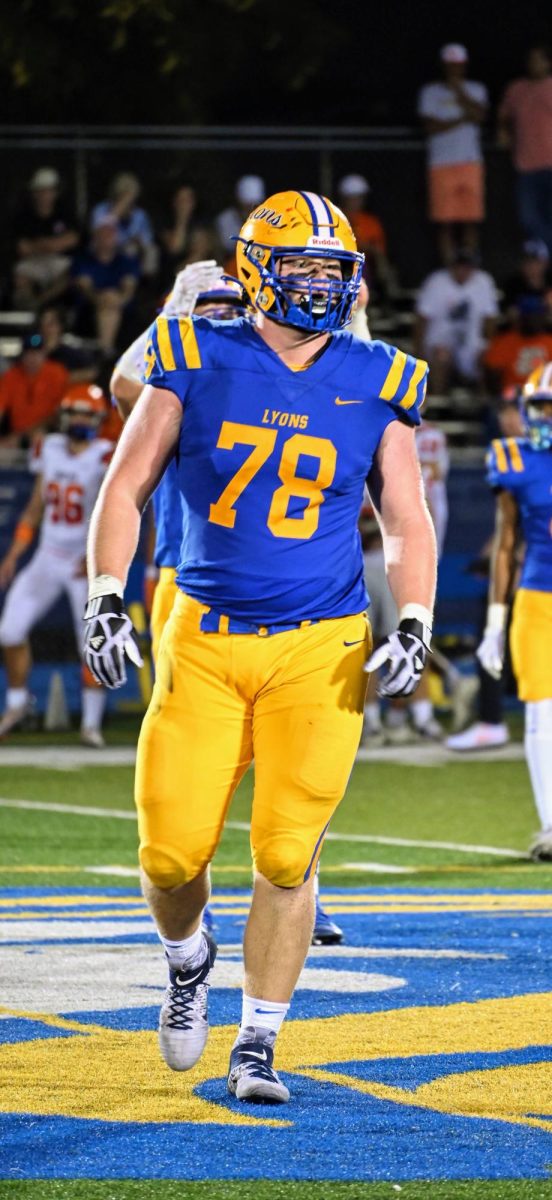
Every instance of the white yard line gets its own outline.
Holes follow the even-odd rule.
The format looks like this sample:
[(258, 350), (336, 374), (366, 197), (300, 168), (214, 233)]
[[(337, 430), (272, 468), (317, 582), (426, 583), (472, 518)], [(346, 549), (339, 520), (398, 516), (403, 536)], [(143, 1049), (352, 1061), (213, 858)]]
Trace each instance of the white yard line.
[[(75, 745), (73, 746), (30, 746), (0, 745), (0, 765), (19, 767), (40, 767), (61, 770), (74, 770), (91, 766), (131, 766), (135, 764), (136, 746), (109, 746), (96, 750)], [(446, 766), (451, 763), (480, 761), (497, 762), (519, 761), (525, 756), (522, 742), (513, 742), (503, 747), (459, 753), (450, 752), (443, 743), (415, 743), (404, 746), (390, 746), (368, 749), (361, 746), (357, 753), (357, 761), (364, 763), (384, 763), (422, 767)]]
[[(529, 858), (525, 851), (491, 846), (440, 841), (413, 839), (376, 835), (329, 832), (325, 839), (349, 843), (376, 844), (394, 846), (430, 849), (442, 849), (471, 854), (481, 854), (509, 858)], [(72, 805), (21, 799), (0, 798), (0, 807), (48, 811), (85, 816), (94, 816), (111, 819), (137, 820), (135, 811), (87, 806)], [(228, 821), (225, 828), (249, 833), (250, 827), (246, 822)]]

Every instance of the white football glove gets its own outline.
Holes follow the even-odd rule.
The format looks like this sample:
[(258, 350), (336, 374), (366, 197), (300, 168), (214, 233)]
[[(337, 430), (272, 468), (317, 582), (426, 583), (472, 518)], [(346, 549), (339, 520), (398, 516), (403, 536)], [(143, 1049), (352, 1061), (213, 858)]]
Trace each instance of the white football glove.
[(482, 640), (476, 651), (476, 655), (484, 669), (491, 677), (498, 680), (501, 676), (504, 664), (506, 628), (508, 609), (506, 604), (495, 602), (489, 604), (487, 615), (487, 621)]
[(420, 621), (413, 618), (406, 618), (400, 621), (398, 629), (386, 638), (382, 645), (375, 650), (364, 667), (369, 674), (385, 665), (386, 669), (377, 687), (378, 696), (391, 697), (408, 696), (413, 693), (419, 684), (430, 648), (431, 630)]
[(198, 296), (204, 292), (212, 290), (219, 284), (223, 274), (223, 268), (214, 260), (206, 260), (193, 263), (187, 266), (177, 274), (173, 287), (163, 307), (163, 314), (167, 316), (177, 316), (184, 317), (192, 315)]
[(476, 651), (476, 655), (485, 671), (496, 680), (500, 679), (503, 670), (505, 650), (505, 630), (498, 630), (486, 629), (481, 642)]
[(138, 644), (137, 634), (119, 596), (115, 594), (106, 594), (88, 600), (84, 617), (86, 623), (83, 656), (86, 664), (99, 684), (110, 689), (121, 687), (126, 681), (125, 654), (136, 667), (141, 667), (143, 663)]

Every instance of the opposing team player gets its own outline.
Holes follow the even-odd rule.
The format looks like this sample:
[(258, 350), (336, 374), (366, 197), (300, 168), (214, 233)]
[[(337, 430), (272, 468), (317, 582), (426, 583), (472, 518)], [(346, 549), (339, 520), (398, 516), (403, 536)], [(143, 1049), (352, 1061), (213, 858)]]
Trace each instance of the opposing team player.
[[(60, 406), (60, 432), (46, 436), (30, 465), (36, 477), (30, 500), (17, 525), (12, 543), (0, 566), (0, 587), (5, 588), (11, 583), (19, 560), (39, 532), (38, 547), (30, 562), (17, 576), (9, 591), (0, 622), (0, 637), (7, 676), (6, 710), (0, 720), (0, 736), (4, 736), (24, 720), (32, 705), (28, 685), (31, 666), (29, 632), (65, 592), (70, 603), (79, 651), (83, 644), (82, 606), (86, 599), (86, 540), (90, 515), (113, 450), (113, 444), (97, 435), (107, 411), (102, 391), (94, 385), (82, 383), (70, 387)], [(96, 747), (104, 745), (100, 728), (107, 695), (84, 665), (82, 684), (81, 740), (86, 745)]]
[(380, 689), (390, 695), (411, 694), (420, 679), (429, 648), (435, 581), (435, 539), (421, 486), (413, 433), (425, 392), (427, 365), (379, 342), (362, 343), (344, 331), (358, 292), (362, 260), (344, 213), (318, 194), (291, 191), (272, 196), (251, 215), (240, 233), (237, 254), (239, 277), (257, 314), (255, 325), (244, 319), (234, 322), (157, 320), (146, 353), (146, 387), (126, 427), (92, 519), (89, 547), (90, 594), (86, 614), (86, 657), (90, 666), (117, 687), (124, 675), (125, 654), (136, 660), (136, 641), (123, 602), (124, 581), (136, 545), (142, 508), (174, 452), (184, 513), (183, 551), (177, 578), (179, 593), (161, 638), (153, 697), (140, 734), (136, 778), (144, 891), (169, 958), (170, 982), (160, 1017), (160, 1051), (171, 1068), (186, 1071), (198, 1061), (207, 1039), (207, 990), (216, 947), (200, 930), (201, 913), (209, 893), (209, 871), (235, 787), (254, 758), (255, 780), (251, 827), (255, 887), (244, 939), (245, 981), (241, 1024), (231, 1056), (227, 1087), (241, 1100), (286, 1101), (290, 1094), (273, 1067), (274, 1044), (310, 943), (314, 917), (313, 877), (326, 830), (345, 790), (362, 729), (366, 661), (371, 647), (357, 520), (366, 476), (384, 528), (390, 584), (399, 609), (399, 625), (376, 655), (384, 669)]
[(497, 495), (496, 530), (492, 561), (487, 625), (477, 654), (485, 670), (497, 679), (501, 676), (504, 660), (506, 619), (516, 565), (516, 549), (520, 527), (526, 548), (520, 583), (515, 596), (510, 638), (513, 669), (517, 680), (519, 697), (525, 702), (525, 749), (541, 830), (532, 842), (531, 853), (535, 860), (552, 861), (552, 366), (552, 361), (532, 372), (522, 390), (521, 406), (527, 437), (498, 439), (492, 443), (488, 459), (488, 478)]

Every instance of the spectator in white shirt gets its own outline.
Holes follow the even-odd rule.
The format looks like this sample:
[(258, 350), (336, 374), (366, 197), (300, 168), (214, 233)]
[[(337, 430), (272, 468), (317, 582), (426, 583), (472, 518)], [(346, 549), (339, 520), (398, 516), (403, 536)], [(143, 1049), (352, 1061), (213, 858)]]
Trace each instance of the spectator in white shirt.
[(432, 393), (444, 394), (448, 390), (453, 372), (465, 383), (474, 385), (480, 378), (482, 354), (494, 330), (498, 313), (498, 300), (494, 282), (490, 274), (477, 268), (477, 258), (468, 251), (458, 250), (450, 267), (432, 272), (421, 285), (416, 304), (415, 346), (414, 353), (428, 359), (430, 366), (429, 382)]
[(440, 56), (444, 77), (443, 81), (426, 84), (419, 93), (417, 110), (427, 132), (428, 167), (429, 219), (437, 225), (438, 248), (442, 262), (447, 265), (452, 259), (455, 247), (454, 227), (458, 225), (461, 248), (477, 251), (480, 224), (484, 218), (484, 169), (480, 141), (480, 126), (486, 115), (488, 104), (487, 88), (482, 84), (465, 78), (468, 55), (466, 48), (458, 44), (448, 44), (441, 49)]

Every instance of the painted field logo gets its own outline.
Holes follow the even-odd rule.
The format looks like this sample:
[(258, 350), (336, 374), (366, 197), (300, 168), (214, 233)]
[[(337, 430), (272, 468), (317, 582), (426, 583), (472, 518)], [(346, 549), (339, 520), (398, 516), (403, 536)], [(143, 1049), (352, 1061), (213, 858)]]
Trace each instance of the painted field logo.
[[(549, 972), (547, 929), (552, 899), (538, 893), (391, 891), (334, 892), (327, 901), (346, 931), (346, 946), (314, 948), (277, 1044), (277, 1064), (293, 1096), (285, 1109), (242, 1106), (226, 1093), (225, 1074), (239, 1012), (240, 961), (239, 940), (249, 898), (241, 891), (217, 896), (214, 907), (221, 952), (211, 1005), (212, 1027), (204, 1057), (185, 1075), (169, 1072), (159, 1058), (154, 1030), (164, 978), (157, 942), (139, 894), (125, 889), (56, 892), (38, 889), (6, 894), (1, 901), (7, 939), (3, 1018), (0, 1022), (0, 1122), (14, 1177), (162, 1178), (168, 1161), (175, 1178), (237, 1178), (405, 1180), (409, 1179), (548, 1178), (552, 1152), (551, 995), (545, 990)], [(29, 978), (32, 971), (34, 1011), (29, 1011)]]

